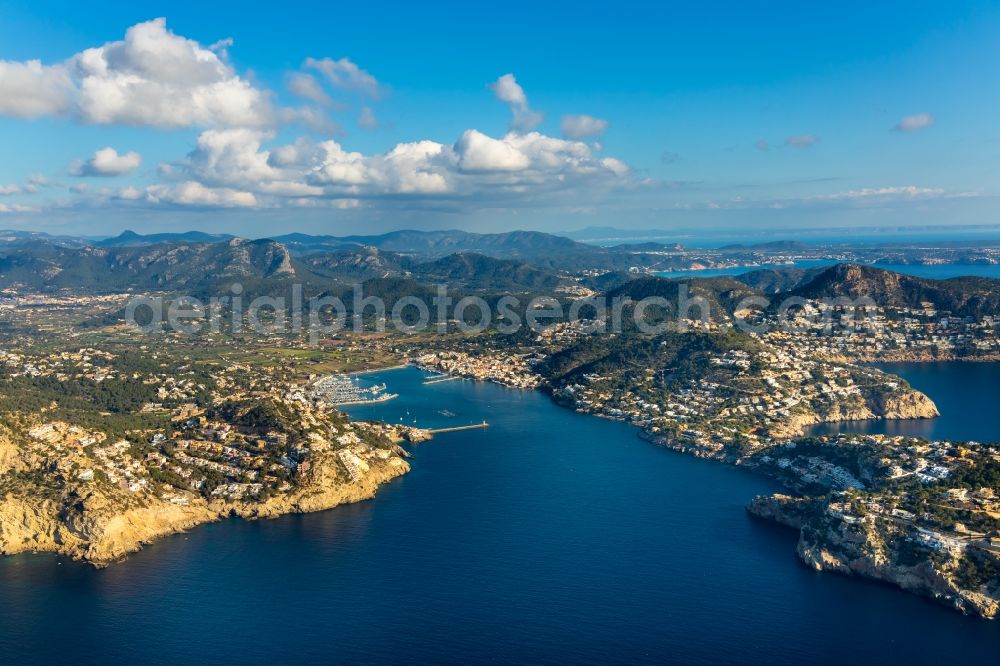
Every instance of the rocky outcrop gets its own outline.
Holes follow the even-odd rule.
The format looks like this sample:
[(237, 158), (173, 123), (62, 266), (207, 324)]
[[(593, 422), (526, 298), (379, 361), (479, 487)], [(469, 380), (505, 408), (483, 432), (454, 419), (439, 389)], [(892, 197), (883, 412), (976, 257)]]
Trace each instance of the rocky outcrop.
[(904, 419), (933, 418), (940, 415), (935, 403), (925, 394), (909, 387), (889, 391), (879, 390), (851, 400), (838, 401), (822, 412), (806, 409), (793, 413), (787, 418), (771, 427), (771, 435), (779, 439), (788, 439), (801, 436), (808, 427), (819, 423), (881, 419)]
[(819, 526), (808, 522), (800, 533), (797, 552), (802, 561), (817, 571), (834, 571), (847, 575), (854, 575), (891, 583), (907, 591), (928, 597), (965, 614), (973, 614), (992, 619), (1000, 613), (1000, 600), (995, 591), (991, 594), (984, 590), (969, 590), (959, 585), (955, 574), (961, 563), (961, 553), (945, 549), (936, 551), (936, 557), (923, 559), (910, 565), (901, 561), (897, 542), (905, 542), (910, 536), (874, 519), (850, 523), (839, 521), (822, 522)]
[(20, 450), (10, 439), (7, 432), (0, 431), (0, 475), (10, 470), (18, 471), (24, 469), (25, 465)]
[(804, 498), (797, 498), (782, 494), (777, 494), (769, 496), (755, 496), (746, 509), (750, 514), (768, 520), (799, 530), (810, 513), (814, 513), (817, 508), (815, 501)]
[[(975, 590), (961, 584), (959, 573), (970, 554), (964, 547), (933, 547), (933, 553), (922, 544), (915, 529), (907, 524), (871, 515), (860, 517), (844, 516), (830, 510), (826, 502), (818, 498), (796, 498), (782, 495), (756, 497), (746, 508), (751, 514), (800, 530), (800, 536), (796, 550), (801, 560), (808, 566), (818, 571), (830, 571), (888, 582), (910, 592), (928, 597), (963, 613), (994, 619), (1000, 612), (1000, 590), (980, 586)], [(996, 555), (984, 551), (975, 553), (977, 557), (996, 559)]]
[[(95, 492), (76, 507), (62, 510), (54, 538), (57, 552), (101, 566), (117, 561), (160, 537), (186, 530), (198, 525), (218, 519), (219, 513), (198, 500), (186, 506), (160, 501), (130, 506), (122, 510), (119, 499)], [(34, 548), (31, 550), (51, 550)]]
[(870, 399), (873, 411), (881, 417), (888, 419), (908, 419), (933, 418), (940, 415), (935, 403), (927, 396), (921, 392), (913, 389), (907, 389), (886, 394), (878, 393)]
[(262, 501), (208, 501), (199, 495), (185, 492), (162, 498), (150, 492), (132, 493), (104, 483), (77, 497), (46, 497), (36, 493), (4, 493), (0, 502), (0, 553), (9, 554), (28, 552), (53, 552), (89, 562), (100, 568), (119, 560), (158, 538), (233, 515), (248, 518), (269, 518), (291, 513), (315, 512), (374, 497), (380, 485), (409, 471), (409, 465), (398, 450), (372, 449), (346, 472), (334, 452), (326, 452), (315, 460), (308, 480), (286, 492), (277, 494)]
[(274, 517), (290, 513), (306, 513), (330, 509), (341, 504), (357, 502), (374, 497), (379, 486), (409, 471), (410, 465), (395, 451), (390, 453), (383, 450), (374, 457), (359, 462), (349, 473), (349, 479), (345, 481), (341, 467), (335, 462), (333, 453), (325, 456), (325, 460), (316, 460), (309, 482), (290, 494), (277, 495), (263, 502), (224, 503), (220, 508), (223, 512), (248, 518)]

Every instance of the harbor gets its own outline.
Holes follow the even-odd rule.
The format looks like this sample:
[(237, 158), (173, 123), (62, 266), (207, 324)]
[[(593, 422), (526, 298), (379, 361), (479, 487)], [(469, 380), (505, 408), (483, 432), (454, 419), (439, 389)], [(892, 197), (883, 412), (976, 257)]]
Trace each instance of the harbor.
[(398, 394), (386, 392), (387, 387), (385, 383), (367, 387), (361, 385), (357, 377), (343, 374), (332, 374), (316, 380), (311, 386), (311, 393), (334, 406), (344, 406), (370, 404), (386, 402), (398, 397)]

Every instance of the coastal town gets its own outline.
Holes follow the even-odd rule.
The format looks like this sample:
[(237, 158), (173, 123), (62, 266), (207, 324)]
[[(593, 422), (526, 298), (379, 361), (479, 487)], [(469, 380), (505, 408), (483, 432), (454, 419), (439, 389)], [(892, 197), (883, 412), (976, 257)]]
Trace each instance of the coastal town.
[[(975, 442), (926, 441), (880, 436), (810, 436), (813, 425), (851, 420), (932, 418), (939, 414), (935, 403), (901, 379), (863, 363), (870, 360), (993, 359), (999, 350), (993, 316), (958, 316), (930, 307), (853, 306), (806, 298), (789, 314), (770, 310), (682, 320), (653, 335), (602, 333), (598, 320), (558, 321), (525, 335), (410, 336), (391, 333), (341, 335), (315, 350), (300, 338), (244, 330), (187, 336), (166, 330), (153, 339), (115, 322), (122, 297), (12, 297), (0, 304), (13, 323), (0, 350), (0, 406), (5, 414), (3, 459), (9, 470), (0, 480), (9, 510), (39, 514), (38, 537), (6, 531), (2, 551), (55, 550), (104, 565), (140, 547), (144, 541), (231, 513), (251, 517), (320, 509), (373, 495), (378, 485), (410, 469), (401, 443), (426, 440), (430, 433), (415, 427), (351, 421), (337, 408), (390, 401), (398, 397), (389, 384), (360, 381), (354, 370), (412, 364), (431, 373), (429, 385), (452, 377), (487, 381), (511, 388), (546, 391), (559, 404), (583, 413), (628, 422), (649, 442), (691, 454), (742, 466), (777, 479), (810, 502), (757, 499), (749, 507), (756, 514), (799, 525), (819, 524), (864, 525), (929, 562), (933, 553), (948, 552), (951, 564), (934, 564), (949, 603), (966, 612), (996, 615), (995, 598), (968, 589), (988, 563), (979, 562), (978, 575), (955, 574), (981, 553), (997, 554), (998, 505), (993, 487), (965, 481), (998, 464), (995, 448)], [(56, 537), (68, 505), (81, 499), (101, 508), (86, 514), (99, 526), (125, 510), (166, 514), (148, 531), (101, 540), (94, 525), (61, 543)], [(799, 553), (810, 566), (832, 568), (833, 539), (819, 537), (817, 527)], [(895, 580), (888, 569), (878, 576)]]
[(816, 300), (806, 302), (785, 323), (766, 319), (762, 322), (767, 331), (763, 336), (766, 340), (801, 353), (860, 361), (921, 360), (960, 358), (988, 360), (1000, 357), (1000, 337), (997, 332), (997, 318), (989, 315), (978, 318), (970, 316), (955, 316), (938, 312), (930, 302), (923, 302), (919, 308), (874, 306), (835, 305)]
[(0, 9), (0, 455), (0, 664), (574, 664), (991, 664), (1000, 654), (1000, 159), (1000, 91), (989, 73), (1000, 58), (1000, 2), (784, 3), (281, 3), (86, 3), (13, 0)]
[(513, 388), (534, 389), (540, 386), (542, 378), (531, 370), (531, 360), (516, 354), (492, 355), (475, 355), (458, 351), (428, 352), (417, 356), (414, 361), (417, 366), (432, 371), (473, 379), (492, 382)]
[[(66, 347), (42, 352), (0, 350), (0, 408), (5, 416), (0, 431), (0, 492), (0, 552), (51, 550), (106, 566), (152, 539), (232, 514), (254, 517), (317, 510), (373, 496), (379, 485), (409, 470), (406, 453), (398, 444), (405, 440), (422, 441), (430, 435), (414, 427), (348, 420), (335, 406), (356, 399), (382, 399), (384, 387), (362, 388), (339, 374), (310, 386), (287, 358), (282, 367), (240, 363), (187, 346), (180, 354), (173, 345), (137, 346), (94, 342), (97, 346)], [(9, 523), (6, 516), (31, 516)], [(134, 516), (125, 524), (118, 518)]]
[[(847, 312), (827, 312), (827, 305), (807, 302), (792, 327), (748, 334), (746, 344), (679, 354), (689, 365), (681, 371), (669, 355), (675, 341), (665, 338), (651, 356), (640, 356), (635, 368), (612, 363), (610, 371), (597, 371), (591, 352), (580, 352), (590, 370), (552, 375), (551, 359), (587, 340), (575, 327), (560, 326), (535, 338), (535, 347), (521, 345), (508, 353), (491, 343), (475, 351), (427, 353), (417, 358), (422, 367), (516, 387), (542, 386), (559, 402), (578, 411), (633, 423), (650, 442), (683, 452), (736, 464), (772, 477), (811, 501), (779, 496), (755, 498), (747, 508), (752, 513), (800, 529), (799, 557), (816, 569), (876, 577), (932, 597), (963, 612), (993, 617), (1000, 611), (1000, 595), (994, 587), (1000, 550), (1000, 508), (996, 472), (1000, 467), (1000, 451), (988, 444), (878, 435), (808, 436), (809, 427), (817, 423), (874, 419), (934, 418), (939, 412), (931, 400), (899, 378), (856, 362), (887, 357), (911, 359), (967, 357), (990, 360), (998, 348), (992, 318), (951, 317), (927, 309), (873, 308), (860, 328), (838, 320)], [(721, 335), (732, 326), (692, 319), (686, 335)], [(921, 562), (930, 563), (924, 583), (912, 584), (913, 567)], [(831, 335), (831, 321), (844, 329)]]

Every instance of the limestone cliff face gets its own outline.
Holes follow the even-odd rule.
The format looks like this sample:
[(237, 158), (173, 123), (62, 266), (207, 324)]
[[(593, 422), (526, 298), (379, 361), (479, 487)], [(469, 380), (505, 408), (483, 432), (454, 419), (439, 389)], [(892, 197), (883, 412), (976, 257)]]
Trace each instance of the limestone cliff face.
[(57, 550), (57, 534), (61, 527), (58, 519), (59, 505), (52, 501), (33, 498), (13, 497), (7, 494), (0, 503), (0, 549), (5, 555), (28, 551)]
[(158, 501), (139, 503), (122, 510), (120, 499), (95, 492), (76, 508), (64, 509), (54, 536), (55, 548), (45, 548), (99, 565), (111, 564), (160, 537), (178, 532), (217, 519), (218, 514), (205, 505), (204, 501), (196, 501), (187, 506)]
[(940, 415), (935, 403), (923, 393), (911, 388), (904, 388), (891, 392), (877, 392), (861, 397), (836, 402), (821, 412), (810, 408), (794, 413), (783, 421), (772, 426), (771, 433), (775, 438), (784, 439), (801, 436), (808, 427), (818, 423), (878, 419), (901, 419), (932, 418)]
[(20, 471), (27, 468), (27, 464), (20, 448), (14, 442), (9, 431), (6, 427), (0, 426), (0, 475), (10, 471)]
[(315, 462), (315, 466), (309, 482), (294, 492), (274, 496), (263, 502), (247, 502), (212, 504), (223, 514), (228, 513), (250, 518), (274, 517), (290, 513), (305, 513), (325, 510), (343, 504), (365, 500), (374, 497), (379, 486), (409, 471), (411, 466), (397, 452), (366, 463), (354, 476), (345, 480), (332, 455), (327, 455)]
[(843, 574), (860, 576), (892, 583), (907, 591), (931, 598), (962, 613), (979, 615), (985, 618), (995, 618), (1000, 612), (1000, 598), (980, 590), (971, 590), (960, 587), (954, 575), (959, 563), (959, 556), (954, 552), (940, 551), (938, 560), (925, 559), (913, 564), (904, 564), (887, 543), (887, 531), (884, 525), (876, 526), (874, 521), (866, 520), (851, 524), (839, 522), (821, 529), (802, 529), (797, 547), (798, 556), (809, 566), (819, 571), (835, 571)]
[(380, 485), (409, 471), (409, 465), (397, 451), (375, 450), (346, 475), (334, 452), (326, 452), (316, 460), (308, 481), (286, 493), (276, 495), (262, 502), (207, 501), (194, 493), (184, 493), (169, 500), (147, 493), (132, 493), (106, 484), (89, 490), (81, 497), (47, 498), (32, 494), (6, 493), (0, 500), (0, 552), (7, 554), (26, 552), (54, 552), (101, 566), (111, 564), (158, 538), (233, 515), (251, 518), (260, 518), (324, 510), (343, 504), (372, 498)]
[(933, 418), (941, 415), (934, 402), (922, 392), (913, 389), (909, 389), (888, 394), (878, 394), (871, 399), (872, 409), (883, 418), (892, 419), (904, 419)]
[(748, 512), (755, 516), (776, 522), (795, 529), (801, 529), (809, 513), (816, 511), (815, 502), (804, 498), (797, 498), (782, 494), (777, 494), (770, 496), (756, 496), (746, 508)]
[(1000, 596), (995, 591), (965, 589), (958, 583), (956, 574), (962, 557), (962, 552), (944, 549), (936, 551), (934, 557), (907, 558), (903, 551), (913, 535), (897, 523), (876, 520), (873, 516), (849, 520), (835, 517), (826, 511), (823, 500), (774, 495), (769, 497), (756, 497), (746, 509), (752, 514), (800, 530), (797, 553), (805, 564), (818, 571), (834, 571), (845, 575), (858, 576), (889, 582), (907, 591), (931, 598), (961, 612), (994, 619), (1000, 612)]

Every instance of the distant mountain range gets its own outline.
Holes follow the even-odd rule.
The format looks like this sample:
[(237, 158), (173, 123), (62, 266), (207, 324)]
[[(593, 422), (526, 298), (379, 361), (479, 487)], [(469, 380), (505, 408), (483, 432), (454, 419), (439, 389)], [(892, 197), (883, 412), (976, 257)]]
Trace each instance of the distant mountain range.
[(361, 244), (330, 251), (294, 256), (285, 244), (269, 239), (250, 241), (232, 238), (224, 242), (161, 242), (150, 245), (130, 243), (74, 247), (41, 240), (28, 240), (0, 251), (0, 288), (36, 292), (66, 290), (84, 293), (132, 290), (184, 291), (195, 294), (217, 290), (237, 281), (266, 292), (268, 283), (277, 290), (291, 280), (311, 286), (313, 291), (332, 290), (338, 285), (375, 280), (400, 279), (432, 284), (444, 283), (476, 291), (550, 291), (568, 280), (563, 273), (513, 259), (501, 259), (469, 252), (458, 252), (429, 260)]
[[(676, 302), (681, 282), (688, 284), (690, 296), (702, 296), (719, 312), (730, 312), (741, 299), (754, 294), (799, 296), (805, 298), (868, 297), (884, 305), (918, 307), (925, 303), (961, 316), (1000, 313), (1000, 280), (984, 278), (922, 279), (855, 263), (808, 269), (759, 270), (735, 277), (666, 279), (645, 273), (671, 257), (666, 245), (600, 248), (542, 232), (518, 231), (499, 234), (478, 234), (461, 231), (400, 231), (382, 235), (333, 237), (289, 234), (269, 239), (252, 240), (195, 232), (146, 236), (130, 232), (100, 242), (28, 232), (0, 232), (0, 289), (30, 292), (111, 292), (129, 290), (184, 291), (191, 294), (214, 293), (238, 280), (252, 293), (277, 293), (294, 280), (314, 292), (337, 291), (354, 282), (370, 283), (389, 293), (415, 293), (437, 283), (465, 291), (488, 292), (551, 293), (560, 287), (578, 283), (602, 293), (636, 299), (657, 295)], [(792, 241), (777, 246), (794, 247)]]
[(26, 243), (0, 255), (0, 287), (45, 291), (65, 289), (87, 292), (103, 292), (130, 289), (155, 290), (193, 290), (229, 280), (270, 279), (294, 276), (295, 272), (287, 248), (273, 241), (233, 241), (225, 243), (165, 243), (147, 246), (100, 247), (94, 246), (68, 247), (41, 241)]
[(118, 236), (97, 241), (93, 244), (103, 247), (114, 247), (143, 246), (164, 243), (196, 242), (209, 243), (230, 241), (234, 236), (227, 234), (213, 234), (197, 231), (191, 231), (179, 233), (165, 233), (142, 235), (127, 229)]
[[(424, 257), (438, 257), (459, 252), (474, 252), (507, 258), (523, 257), (536, 258), (551, 252), (592, 252), (600, 250), (564, 237), (533, 231), (516, 231), (504, 233), (482, 234), (456, 230), (430, 231), (400, 230), (378, 235), (361, 235), (339, 236), (296, 233), (271, 236), (267, 238), (281, 243), (294, 253), (301, 254), (362, 246)], [(98, 241), (92, 244), (103, 247), (145, 246), (166, 243), (183, 243), (187, 242), (216, 243), (232, 240), (234, 236), (226, 234), (209, 234), (197, 231), (143, 235), (130, 231), (126, 231), (118, 236)]]
[[(588, 227), (580, 230), (562, 233), (561, 235), (578, 241), (609, 246), (663, 246), (683, 249), (683, 243), (676, 242), (678, 238), (690, 238), (692, 231), (675, 231), (651, 229), (622, 229), (611, 227)], [(776, 240), (774, 241), (747, 244), (737, 243), (720, 244), (716, 249), (725, 250), (737, 250), (741, 251), (757, 249), (766, 250), (793, 249), (802, 249), (808, 247), (804, 242), (789, 240)]]
[[(401, 230), (383, 234), (338, 236), (295, 233), (267, 237), (284, 245), (292, 255), (300, 256), (363, 247), (409, 255), (422, 260), (434, 259), (457, 253), (473, 253), (500, 259), (526, 261), (547, 269), (572, 271), (582, 264), (600, 270), (626, 270), (633, 267), (664, 269), (676, 268), (663, 257), (683, 252), (684, 246), (665, 238), (661, 241), (622, 242), (611, 246), (596, 245), (549, 233), (522, 230), (500, 233), (477, 233), (458, 230), (423, 231), (413, 230)], [(15, 247), (33, 241), (46, 241), (66, 247), (82, 247), (89, 246), (106, 248), (139, 247), (168, 243), (225, 243), (237, 237), (229, 234), (212, 234), (196, 231), (142, 235), (128, 229), (118, 236), (96, 240), (82, 237), (54, 236), (39, 232), (10, 231), (0, 233), (0, 247)], [(756, 245), (729, 245), (722, 250), (736, 254), (801, 249), (806, 246), (796, 241), (775, 241)]]
[[(367, 248), (407, 255), (424, 262), (457, 253), (478, 254), (494, 258), (529, 262), (537, 267), (557, 271), (575, 271), (583, 265), (599, 270), (625, 270), (633, 266), (654, 267), (664, 261), (659, 254), (666, 250), (679, 249), (677, 245), (647, 244), (607, 248), (582, 243), (564, 237), (537, 231), (518, 231), (484, 234), (456, 230), (434, 231), (401, 230), (379, 235), (328, 236), (293, 233), (273, 236), (266, 239), (280, 243), (294, 256), (301, 256)], [(82, 238), (48, 236), (42, 233), (20, 232), (0, 232), (0, 249), (16, 247), (35, 241), (43, 241), (65, 247), (125, 248), (154, 246), (164, 244), (218, 244), (235, 240), (234, 236), (223, 234), (209, 234), (196, 231), (142, 235), (129, 230), (118, 236), (95, 241)]]
[(76, 247), (81, 247), (91, 243), (94, 241), (82, 237), (58, 235), (51, 235), (47, 233), (17, 230), (0, 230), (0, 248), (7, 247), (14, 247), (38, 241), (43, 241), (56, 245)]

